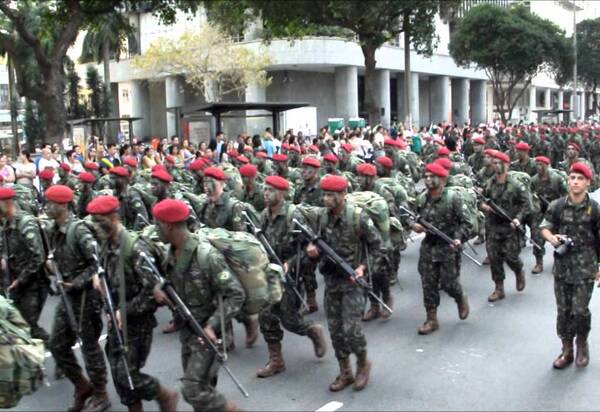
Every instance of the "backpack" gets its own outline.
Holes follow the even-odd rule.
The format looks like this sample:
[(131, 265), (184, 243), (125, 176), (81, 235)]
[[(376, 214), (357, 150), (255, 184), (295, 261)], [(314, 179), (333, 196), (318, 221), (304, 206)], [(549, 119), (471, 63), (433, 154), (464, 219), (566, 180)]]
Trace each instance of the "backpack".
[(278, 265), (270, 263), (268, 256), (261, 243), (251, 233), (230, 231), (220, 228), (202, 228), (196, 233), (204, 238), (224, 256), (229, 267), (241, 283), (246, 293), (246, 299), (242, 308), (243, 312), (250, 315), (256, 314), (265, 308), (280, 301), (282, 296), (282, 289), (283, 269)]
[(389, 207), (386, 201), (383, 197), (376, 193), (368, 191), (364, 191), (360, 192), (355, 192), (351, 193), (346, 196), (347, 201), (366, 211), (373, 221), (376, 227), (380, 233), (385, 244), (389, 244), (390, 240), (390, 230)]
[(10, 300), (0, 296), (0, 408), (11, 408), (17, 406), (22, 397), (33, 393), (42, 386), (44, 379), (43, 368), (45, 356), (45, 351), (43, 341), (39, 339), (33, 339), (30, 334), (30, 328)]
[(476, 237), (478, 234), (479, 223), (480, 219), (478, 207), (478, 201), (477, 194), (473, 188), (467, 188), (460, 186), (452, 186), (447, 188), (450, 197), (452, 202), (456, 207), (465, 208), (467, 211), (467, 218), (472, 229), (470, 232), (466, 233), (466, 240)]
[(36, 193), (34, 188), (30, 188), (26, 186), (19, 184), (14, 184), (12, 188), (14, 189), (17, 195), (15, 198), (15, 202), (20, 210), (22, 210), (34, 216), (37, 216), (39, 211), (39, 205), (37, 199)]

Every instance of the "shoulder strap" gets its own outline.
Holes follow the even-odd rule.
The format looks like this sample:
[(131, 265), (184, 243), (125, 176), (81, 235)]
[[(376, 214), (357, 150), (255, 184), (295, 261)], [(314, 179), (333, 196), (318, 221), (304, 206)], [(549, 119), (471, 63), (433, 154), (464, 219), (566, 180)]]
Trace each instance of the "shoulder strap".
[(119, 306), (121, 309), (121, 316), (123, 335), (126, 347), (128, 340), (127, 331), (127, 318), (125, 282), (125, 263), (126, 259), (130, 259), (134, 245), (139, 236), (138, 234), (131, 234), (124, 228), (121, 237), (119, 260), (116, 269), (119, 280), (119, 288), (118, 292), (119, 298)]
[(553, 221), (553, 223), (555, 223), (559, 221), (564, 210), (566, 205), (567, 199), (566, 195), (562, 197), (558, 199), (557, 198), (557, 203), (553, 211), (552, 217)]

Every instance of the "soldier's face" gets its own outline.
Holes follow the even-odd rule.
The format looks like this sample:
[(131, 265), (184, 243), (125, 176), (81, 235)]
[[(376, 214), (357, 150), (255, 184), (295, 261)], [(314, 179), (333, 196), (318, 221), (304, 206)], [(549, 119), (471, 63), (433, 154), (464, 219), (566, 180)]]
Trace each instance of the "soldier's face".
[(571, 147), (568, 147), (566, 151), (566, 156), (571, 159), (575, 158), (576, 157), (578, 152), (577, 152), (575, 148)]
[(161, 181), (157, 179), (152, 179), (152, 195), (159, 198), (165, 198), (167, 193), (167, 186)]
[(194, 179), (198, 182), (202, 182), (203, 178), (203, 174), (202, 171), (199, 171), (195, 170), (191, 172)]
[(343, 193), (324, 191), (323, 194), (323, 203), (325, 207), (331, 210), (337, 209), (341, 204), (343, 204), (344, 199), (344, 195)]
[(479, 153), (482, 152), (483, 148), (483, 145), (479, 144), (474, 144), (473, 149), (475, 153)]
[(318, 169), (310, 166), (303, 166), (302, 171), (301, 169), (302, 178), (306, 181), (312, 181), (314, 178), (318, 173)]
[(495, 173), (498, 175), (500, 175), (506, 172), (507, 170), (507, 165), (503, 162), (500, 160), (493, 160), (493, 164)]
[(287, 170), (287, 163), (283, 162), (274, 162), (274, 170), (277, 175), (284, 175)]
[(326, 173), (330, 174), (335, 173), (336, 169), (336, 164), (328, 161), (325, 161), (323, 166)]
[(486, 155), (484, 155), (483, 162), (484, 166), (488, 166), (492, 164), (491, 157)]
[(349, 159), (350, 155), (350, 154), (343, 149), (342, 148), (339, 152), (338, 156), (340, 160), (341, 161), (345, 161)]
[(159, 230), (158, 235), (160, 242), (165, 243), (169, 243), (169, 238), (170, 228), (173, 226), (159, 221), (157, 221), (156, 224)]
[(547, 167), (548, 166), (544, 163), (540, 162), (536, 162), (536, 169), (538, 174), (543, 175), (545, 174)]
[(265, 203), (269, 206), (274, 206), (280, 204), (283, 200), (284, 196), (283, 192), (276, 189), (269, 185), (265, 185), (264, 190), (264, 199)]
[(428, 190), (435, 190), (439, 188), (441, 184), (441, 182), (440, 177), (429, 172), (425, 172), (424, 177), (425, 185)]
[(569, 192), (574, 195), (579, 195), (587, 191), (590, 185), (590, 180), (586, 178), (586, 177), (579, 173), (570, 173), (568, 178), (569, 188)]
[(361, 190), (370, 190), (372, 186), (373, 181), (373, 177), (371, 176), (362, 175), (358, 175), (358, 180)]
[(122, 193), (125, 190), (127, 183), (125, 179), (126, 178), (113, 176), (111, 180), (112, 181), (112, 185), (118, 193)]
[(110, 238), (114, 230), (113, 218), (114, 214), (109, 215), (95, 215), (91, 218), (97, 235), (100, 240), (106, 240)]
[(212, 196), (217, 194), (220, 190), (222, 187), (222, 183), (216, 180), (211, 178), (206, 178), (208, 179), (204, 179), (203, 185), (205, 194), (208, 196)]
[(518, 152), (517, 150), (517, 155), (519, 159), (519, 160), (523, 161), (528, 158), (529, 152), (527, 151), (519, 150)]
[(4, 201), (0, 201), (0, 217), (3, 218), (7, 216), (8, 215), (8, 211), (10, 207), (8, 203), (13, 201), (11, 200), (2, 200)]
[(255, 177), (250, 177), (242, 176), (241, 178), (244, 186), (246, 187), (251, 186), (254, 184)]
[(55, 219), (61, 216), (66, 211), (68, 207), (67, 204), (61, 204), (50, 201), (48, 201), (45, 205), (44, 209), (47, 215), (50, 219)]

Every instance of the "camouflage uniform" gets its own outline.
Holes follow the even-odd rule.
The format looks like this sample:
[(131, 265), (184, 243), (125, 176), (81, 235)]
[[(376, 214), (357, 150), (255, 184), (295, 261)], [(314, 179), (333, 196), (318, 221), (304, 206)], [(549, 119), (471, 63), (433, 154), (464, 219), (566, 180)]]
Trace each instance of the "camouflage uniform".
[[(155, 283), (153, 275), (140, 256), (141, 253), (151, 254), (144, 241), (123, 228), (119, 236), (118, 245), (108, 242), (103, 244), (100, 254), (100, 259), (105, 270), (115, 308), (121, 312), (121, 318), (124, 329), (123, 334), (126, 341), (128, 365), (135, 390), (131, 391), (128, 386), (127, 376), (121, 358), (114, 328), (110, 327), (105, 351), (111, 368), (114, 385), (123, 405), (130, 405), (140, 400), (152, 400), (157, 398), (159, 383), (157, 379), (140, 371), (145, 365), (151, 349), (153, 329), (158, 325), (154, 315), (157, 306), (153, 296), (153, 288)], [(120, 296), (121, 279), (125, 284), (123, 288), (124, 296)]]
[[(63, 226), (52, 225), (49, 245), (54, 251), (54, 257), (56, 265), (64, 277), (65, 282), (72, 283), (73, 287), (68, 293), (75, 314), (76, 320), (80, 325), (80, 335), (82, 343), (82, 352), (88, 376), (94, 385), (105, 385), (107, 380), (106, 366), (103, 354), (98, 342), (103, 326), (101, 315), (101, 298), (98, 292), (92, 288), (91, 281), (92, 276), (97, 273), (98, 268), (93, 256), (95, 251), (93, 235), (85, 223), (70, 216)], [(57, 363), (64, 371), (66, 376), (74, 382), (81, 376), (82, 371), (71, 348), (76, 340), (76, 335), (69, 325), (65, 306), (61, 301), (56, 308), (50, 340), (49, 347)]]
[(245, 224), (241, 216), (241, 212), (243, 209), (243, 205), (229, 192), (224, 192), (216, 202), (210, 202), (209, 200), (199, 212), (198, 219), (203, 223), (210, 228), (222, 228), (233, 231), (245, 231)]
[(536, 163), (534, 159), (530, 158), (528, 158), (527, 162), (523, 163), (522, 163), (518, 160), (515, 161), (511, 163), (510, 168), (511, 171), (515, 171), (522, 172), (529, 174), (530, 176), (534, 176), (537, 172)]
[(589, 310), (589, 304), (593, 290), (595, 276), (598, 270), (598, 242), (600, 223), (598, 213), (594, 213), (593, 208), (597, 211), (600, 206), (588, 196), (582, 204), (571, 204), (566, 197), (551, 203), (541, 225), (555, 234), (561, 234), (570, 237), (574, 243), (574, 247), (563, 257), (555, 256), (553, 270), (555, 282), (554, 288), (557, 307), (557, 334), (561, 339), (572, 341), (575, 336), (586, 339), (591, 328), (591, 314)]
[(473, 171), (478, 171), (482, 168), (484, 167), (483, 160), (484, 162), (484, 156), (483, 151), (479, 151), (481, 152), (476, 152), (471, 155), (468, 159), (467, 162)]
[(37, 324), (47, 297), (48, 283), (44, 268), (45, 256), (43, 243), (39, 225), (36, 218), (22, 211), (18, 211), (13, 220), (3, 222), (2, 250), (8, 257), (6, 262), (11, 277), (10, 281), (19, 280), (19, 286), (10, 292), (10, 297), (21, 314), (30, 326), (32, 337), (40, 339), (47, 343), (49, 338), (48, 333)]
[(265, 209), (263, 186), (262, 184), (255, 181), (254, 184), (254, 188), (251, 193), (244, 189), (243, 195), (239, 200), (252, 205), (256, 211), (260, 212)]
[(141, 196), (139, 190), (128, 185), (123, 193), (118, 194), (117, 197), (120, 203), (119, 213), (120, 217), (120, 220), (128, 230), (142, 230), (150, 221), (147, 209)]
[(86, 184), (84, 185), (90, 188), (80, 192), (76, 202), (76, 212), (77, 216), (81, 219), (85, 218), (88, 214), (86, 209), (88, 204), (97, 196), (98, 196), (98, 192), (92, 189), (91, 185)]
[[(221, 334), (217, 294), (223, 297), (223, 311), (226, 323), (241, 310), (245, 297), (245, 292), (235, 275), (230, 271), (223, 256), (205, 240), (190, 235), (179, 257), (175, 258), (172, 248), (168, 254), (164, 268), (165, 273), (182, 299), (186, 303), (201, 326), (211, 325), (220, 337)], [(190, 328), (183, 327), (180, 334), (182, 364), (184, 370), (182, 395), (195, 411), (216, 410), (223, 410), (226, 400), (216, 389), (219, 364), (213, 352), (208, 350), (201, 344)]]

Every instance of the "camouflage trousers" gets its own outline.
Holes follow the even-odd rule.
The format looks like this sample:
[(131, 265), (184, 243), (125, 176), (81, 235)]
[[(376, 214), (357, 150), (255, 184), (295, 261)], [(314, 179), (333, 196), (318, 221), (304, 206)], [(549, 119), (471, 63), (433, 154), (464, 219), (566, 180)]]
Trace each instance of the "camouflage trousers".
[(486, 249), (490, 262), (492, 278), (494, 282), (503, 282), (505, 278), (505, 273), (503, 264), (506, 263), (515, 274), (519, 273), (523, 268), (523, 263), (519, 256), (521, 248), (519, 236), (517, 232), (513, 232), (512, 236), (499, 236), (486, 226), (487, 235), (486, 240)]
[(300, 302), (290, 286), (286, 284), (282, 298), (280, 302), (269, 307), (262, 311), (259, 316), (259, 320), (260, 330), (263, 335), (264, 339), (267, 343), (277, 343), (282, 341), (284, 333), (282, 326), (287, 330), (298, 335), (303, 336), (307, 336), (307, 330), (313, 325), (312, 321), (306, 320), (300, 312)]
[[(98, 293), (92, 289), (78, 296), (70, 295), (76, 320), (80, 325), (82, 346), (81, 350), (89, 378), (94, 385), (105, 385), (107, 381), (107, 368), (102, 350), (98, 342), (103, 326), (101, 315), (101, 302)], [(49, 348), (58, 366), (63, 369), (67, 378), (72, 381), (82, 375), (82, 369), (78, 363), (72, 348), (76, 341), (76, 335), (69, 325), (65, 307), (62, 301), (56, 307), (52, 331), (49, 342)], [(81, 316), (81, 302), (85, 299), (83, 311), (83, 316)]]
[[(389, 255), (385, 253), (378, 257), (372, 260), (371, 266), (372, 273), (370, 281), (372, 284), (374, 294), (380, 297), (384, 300), (388, 300), (390, 293), (390, 287), (391, 273), (395, 274), (392, 263), (393, 259), (388, 256), (395, 252), (394, 249), (389, 249)], [(378, 307), (379, 303), (371, 296), (369, 294), (369, 299), (372, 306)]]
[(318, 261), (311, 260), (304, 254), (300, 263), (300, 278), (302, 279), (306, 292), (311, 292), (316, 291), (318, 287), (316, 277), (316, 270), (318, 265)]
[(223, 410), (226, 400), (224, 396), (216, 390), (219, 366), (214, 352), (207, 350), (198, 342), (197, 337), (186, 328), (181, 332), (182, 340), (182, 362), (184, 373), (182, 380), (183, 385), (182, 392), (185, 401), (191, 405), (194, 411), (212, 411)]
[(334, 286), (328, 284), (325, 289), (324, 296), (325, 311), (329, 330), (336, 358), (339, 359), (347, 359), (351, 353), (357, 355), (366, 353), (367, 347), (367, 341), (362, 329), (362, 318), (364, 309), (365, 297), (362, 288), (347, 281), (343, 280), (344, 284), (338, 284)]
[(594, 287), (594, 282), (585, 282), (573, 284), (562, 281), (555, 278), (554, 289), (557, 308), (557, 335), (562, 339), (567, 340), (571, 340), (576, 336), (587, 337), (591, 328), (591, 313), (589, 309), (589, 305)]
[(541, 235), (540, 225), (541, 225), (543, 218), (543, 213), (531, 213), (525, 218), (523, 223), (525, 224), (530, 228), (531, 238), (534, 242), (541, 246), (541, 250), (536, 247), (533, 247), (533, 254), (536, 259), (536, 262), (541, 262), (545, 254), (545, 239)]
[(39, 325), (38, 322), (46, 300), (47, 299), (48, 291), (45, 285), (40, 285), (36, 283), (25, 287), (19, 287), (15, 292), (10, 293), (10, 297), (13, 301), (15, 306), (19, 311), (31, 328), (31, 337), (43, 340), (46, 345), (48, 344), (49, 336), (46, 330)]
[(153, 330), (157, 324), (152, 314), (144, 317), (128, 317), (127, 322), (127, 356), (128, 366), (135, 390), (131, 391), (128, 384), (127, 376), (117, 341), (117, 337), (112, 327), (110, 327), (105, 351), (112, 373), (113, 382), (122, 404), (128, 406), (140, 400), (152, 400), (157, 398), (159, 383), (157, 379), (140, 371), (142, 370), (150, 353), (153, 337)]
[(448, 295), (457, 300), (464, 294), (459, 280), (460, 272), (460, 259), (457, 253), (448, 250), (446, 261), (434, 261), (433, 257), (432, 248), (426, 245), (422, 245), (418, 265), (418, 269), (421, 279), (423, 294), (423, 300), (425, 308), (437, 308), (440, 303), (440, 289), (445, 291)]

